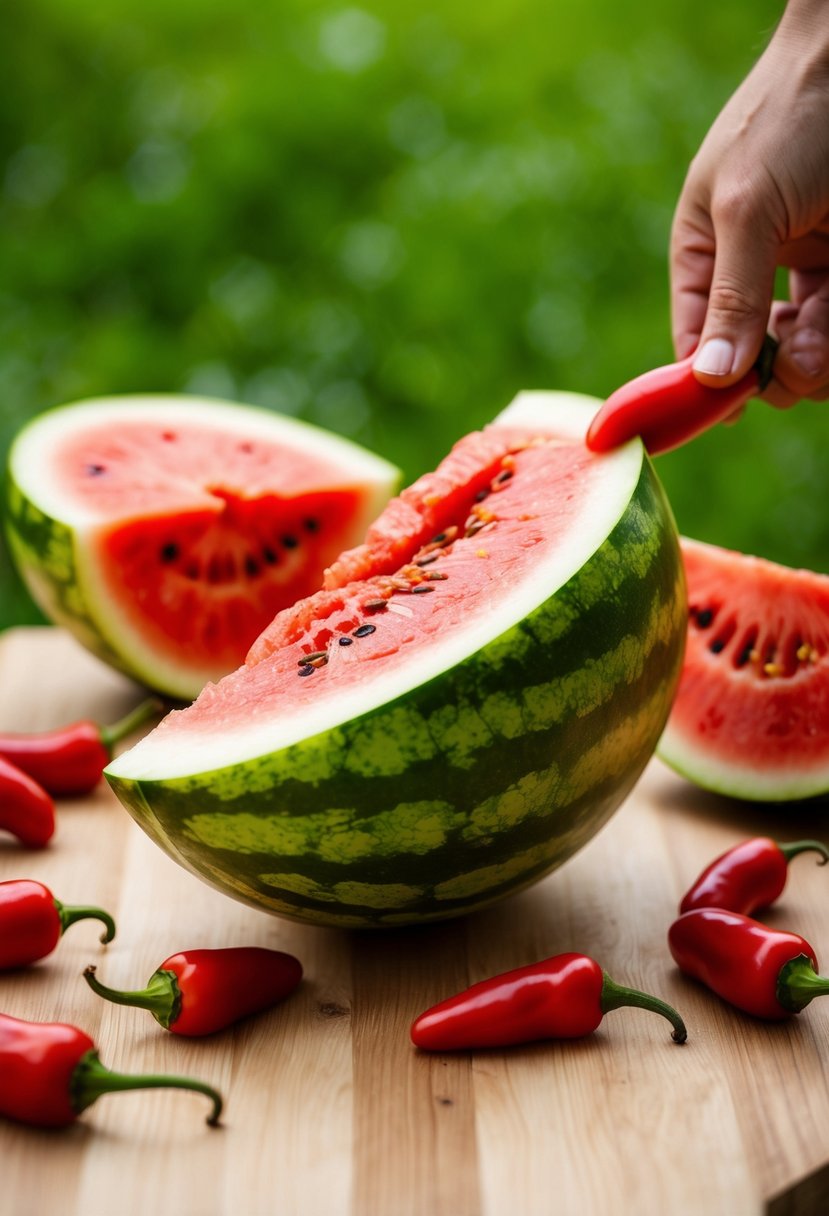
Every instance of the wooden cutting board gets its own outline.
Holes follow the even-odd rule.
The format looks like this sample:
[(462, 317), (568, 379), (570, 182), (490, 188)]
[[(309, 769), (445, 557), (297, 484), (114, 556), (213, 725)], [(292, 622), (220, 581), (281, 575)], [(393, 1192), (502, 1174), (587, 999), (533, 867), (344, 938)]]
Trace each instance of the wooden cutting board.
[[(17, 1016), (76, 1023), (94, 1035), (105, 1063), (118, 1070), (191, 1074), (219, 1086), (227, 1098), (224, 1127), (207, 1128), (205, 1099), (176, 1091), (146, 1091), (105, 1096), (65, 1133), (47, 1133), (1, 1123), (2, 1210), (20, 1216), (332, 1216), (609, 1216), (741, 1216), (825, 1213), (829, 1208), (829, 1001), (817, 1001), (791, 1023), (770, 1025), (744, 1018), (677, 973), (664, 939), (681, 892), (712, 857), (747, 834), (829, 837), (827, 812), (746, 807), (700, 793), (654, 762), (635, 791), (601, 834), (556, 874), (499, 906), (455, 923), (377, 934), (311, 928), (270, 917), (221, 896), (171, 862), (135, 826), (103, 784), (90, 798), (59, 804), (59, 829), (49, 849), (27, 852), (5, 835), (0, 843), (0, 879), (25, 876), (42, 880), (66, 903), (98, 902), (116, 917), (119, 934), (107, 949), (100, 945), (95, 921), (74, 926), (51, 957), (30, 969), (0, 976), (0, 1009)], [(592, 954), (620, 982), (646, 989), (678, 1006), (690, 1028), (688, 1045), (676, 1047), (662, 1018), (637, 1010), (614, 1011), (590, 1039), (455, 1056), (418, 1054), (409, 1043), (408, 1026), (422, 1008), (478, 979), (567, 949)], [(285, 1005), (206, 1041), (177, 1040), (144, 1012), (106, 1004), (90, 992), (79, 976), (90, 961), (110, 986), (141, 987), (162, 960), (178, 949), (249, 943), (286, 950), (301, 958), (307, 978)], [(41, 729), (83, 716), (112, 721), (142, 695), (55, 629), (23, 629), (0, 637), (0, 728)], [(787, 891), (768, 921), (797, 930), (829, 959), (829, 872), (804, 855), (794, 862)]]

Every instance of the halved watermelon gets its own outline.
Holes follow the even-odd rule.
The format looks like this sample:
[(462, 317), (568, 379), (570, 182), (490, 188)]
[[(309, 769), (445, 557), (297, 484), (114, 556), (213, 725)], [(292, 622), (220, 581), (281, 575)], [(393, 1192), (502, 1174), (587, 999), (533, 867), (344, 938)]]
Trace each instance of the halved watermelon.
[(673, 768), (704, 788), (745, 799), (777, 801), (807, 798), (829, 791), (829, 577), (805, 570), (791, 569), (766, 560), (684, 538), (681, 543), (688, 584), (689, 614), (686, 654), (678, 695), (657, 752)]
[(358, 549), (344, 554), (328, 572), (325, 589), (281, 613), (251, 649), (246, 666), (205, 690), (192, 707), (174, 714), (106, 771), (111, 785), (142, 827), (176, 859), (227, 893), (283, 915), (332, 925), (388, 925), (453, 916), (497, 899), (543, 876), (588, 841), (625, 797), (645, 765), (664, 726), (680, 669), (687, 611), (678, 542), (669, 507), (638, 439), (605, 457), (588, 453), (583, 436), (599, 402), (567, 394), (524, 393), (491, 427), (463, 439), (441, 465), (390, 503)]
[(359, 539), (395, 487), (399, 471), (356, 445), (309, 425), (254, 407), (180, 396), (106, 398), (76, 403), (46, 412), (22, 429), (9, 456), (6, 521), (11, 551), (34, 599), (50, 619), (67, 627), (96, 654), (155, 689), (185, 700), (241, 663), (250, 644), (276, 612), (319, 587), (324, 569), (344, 546)]

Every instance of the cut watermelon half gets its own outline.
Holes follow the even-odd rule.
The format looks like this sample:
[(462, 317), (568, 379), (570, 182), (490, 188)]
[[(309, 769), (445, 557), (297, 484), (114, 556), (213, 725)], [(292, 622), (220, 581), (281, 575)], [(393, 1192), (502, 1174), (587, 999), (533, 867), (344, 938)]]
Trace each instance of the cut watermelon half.
[(703, 788), (745, 799), (778, 801), (808, 798), (829, 791), (829, 577), (805, 570), (791, 569), (766, 560), (684, 538), (681, 543), (688, 584), (689, 616), (686, 655), (678, 694), (658, 750), (662, 760)]
[(621, 802), (651, 755), (666, 719), (680, 667), (685, 618), (684, 589), (676, 533), (664, 496), (638, 440), (606, 457), (588, 453), (583, 437), (598, 403), (569, 394), (523, 393), (493, 426), (462, 439), (442, 464), (390, 502), (359, 548), (344, 553), (329, 569), (324, 589), (279, 614), (251, 648), (247, 663), (165, 722), (106, 770), (111, 786), (145, 830), (175, 858), (229, 894), (284, 915), (328, 925), (396, 924), (454, 916), (510, 893), (544, 875), (585, 843)]
[(22, 430), (10, 452), (6, 518), (11, 550), (34, 599), (51, 619), (68, 627), (94, 652), (153, 688), (181, 699), (191, 699), (207, 683), (240, 665), (252, 641), (279, 610), (318, 589), (324, 569), (345, 546), (361, 537), (396, 485), (398, 470), (352, 443), (298, 421), (255, 408), (212, 400), (164, 396), (110, 398), (72, 404), (40, 415)]

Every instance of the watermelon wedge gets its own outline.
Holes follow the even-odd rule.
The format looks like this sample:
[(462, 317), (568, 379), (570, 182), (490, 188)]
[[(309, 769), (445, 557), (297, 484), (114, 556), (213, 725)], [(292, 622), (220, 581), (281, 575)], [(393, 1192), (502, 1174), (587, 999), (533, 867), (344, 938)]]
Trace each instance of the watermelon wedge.
[(689, 613), (686, 656), (676, 701), (658, 750), (662, 760), (703, 788), (740, 798), (761, 801), (783, 801), (807, 798), (829, 792), (829, 577), (806, 570), (791, 569), (767, 560), (685, 538), (680, 543), (688, 579)]
[(188, 701), (208, 682), (238, 667), (252, 641), (279, 610), (318, 588), (325, 568), (347, 544), (356, 543), (394, 489), (399, 471), (355, 445), (312, 426), (253, 407), (179, 396), (97, 398), (48, 411), (24, 427), (10, 451), (5, 521), (12, 553), (33, 598), (49, 618), (71, 630), (93, 652), (152, 688)]
[(244, 667), (204, 690), (192, 707), (170, 714), (158, 728), (106, 769), (111, 787), (141, 825), (171, 856), (228, 894), (282, 915), (327, 925), (394, 925), (458, 915), (522, 888), (553, 869), (589, 840), (626, 796), (650, 757), (665, 723), (681, 665), (686, 609), (677, 535), (664, 495), (638, 439), (608, 456), (588, 453), (583, 436), (599, 402), (569, 394), (524, 393), (489, 428), (462, 439), (442, 464), (391, 501), (357, 549), (345, 553), (329, 568), (324, 589), (278, 615), (253, 646)]

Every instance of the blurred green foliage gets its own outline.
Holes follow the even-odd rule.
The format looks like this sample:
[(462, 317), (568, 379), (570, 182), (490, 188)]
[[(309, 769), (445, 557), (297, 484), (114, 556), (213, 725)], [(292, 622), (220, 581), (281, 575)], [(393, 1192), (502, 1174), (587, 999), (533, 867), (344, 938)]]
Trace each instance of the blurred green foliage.
[[(364, 443), (402, 465), (408, 480), (435, 463), (459, 435), (482, 424), (524, 387), (560, 387), (604, 395), (626, 378), (670, 357), (666, 252), (672, 211), (688, 162), (716, 113), (761, 50), (781, 8), (780, 0), (680, 0), (620, 5), (613, 0), (359, 0), (175, 0), (14, 0), (5, 7), (0, 63), (0, 457), (24, 419), (52, 404), (89, 395), (148, 390), (195, 392), (253, 401), (312, 420)], [(658, 461), (682, 531), (793, 563), (829, 569), (829, 525), (822, 467), (829, 431), (826, 411), (804, 405), (785, 416), (755, 404), (745, 420)], [(38, 617), (0, 554), (0, 626)]]

